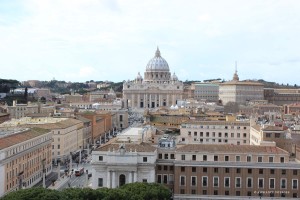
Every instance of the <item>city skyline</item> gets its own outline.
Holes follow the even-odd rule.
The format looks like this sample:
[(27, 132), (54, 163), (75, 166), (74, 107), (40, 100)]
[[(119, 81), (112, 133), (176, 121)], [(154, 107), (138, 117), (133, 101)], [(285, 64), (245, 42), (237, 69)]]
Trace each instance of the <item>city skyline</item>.
[(262, 79), (279, 83), (300, 85), (296, 72), (300, 64), (299, 27), (297, 23), (300, 19), (300, 3), (294, 0), (282, 1), (187, 1), (180, 0), (172, 1), (141, 1), (90, 0), (86, 1), (40, 1), (36, 0), (14, 1), (0, 1), (0, 55), (1, 78), (7, 79), (28, 80), (60, 80), (82, 82), (90, 80), (101, 81), (107, 80), (117, 82), (134, 79), (139, 71), (143, 75), (149, 60), (153, 57), (158, 45), (162, 56), (168, 62), (171, 73), (175, 72), (180, 80), (201, 80), (219, 78), (226, 80), (231, 80), (235, 69), (235, 61), (237, 61), (237, 69), (240, 79)]

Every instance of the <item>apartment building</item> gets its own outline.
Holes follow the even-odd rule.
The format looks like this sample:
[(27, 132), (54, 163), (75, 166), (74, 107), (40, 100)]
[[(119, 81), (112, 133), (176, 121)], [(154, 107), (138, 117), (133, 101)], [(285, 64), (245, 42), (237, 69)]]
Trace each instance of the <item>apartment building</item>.
[(48, 176), (52, 171), (52, 156), (51, 152), (52, 132), (49, 130), (38, 128), (1, 128), (0, 131), (1, 136), (0, 141), (0, 196), (3, 196), (9, 192), (18, 190), (24, 188), (29, 188), (41, 181), (43, 174)]
[(36, 127), (51, 130), (52, 134), (52, 158), (55, 163), (59, 160), (63, 160), (67, 159), (70, 153), (75, 153), (82, 150), (87, 139), (88, 138), (84, 138), (90, 134), (84, 134), (84, 122), (75, 119), (69, 118), (54, 118), (50, 117), (42, 118), (31, 118), (27, 117), (22, 119), (8, 121), (1, 124), (0, 127), (25, 127), (29, 128)]
[(245, 146), (233, 145), (214, 145), (191, 144), (177, 147), (174, 162), (174, 199), (227, 199), (230, 195), (230, 199), (247, 199), (253, 197), (274, 197), (281, 198), (286, 197), (295, 198), (299, 197), (299, 181), (300, 167), (299, 163), (289, 161), (289, 153), (277, 147), (257, 146), (243, 145)]
[(177, 138), (178, 144), (225, 144), (246, 145), (250, 144), (250, 121), (190, 121), (181, 124), (180, 129), (180, 134)]

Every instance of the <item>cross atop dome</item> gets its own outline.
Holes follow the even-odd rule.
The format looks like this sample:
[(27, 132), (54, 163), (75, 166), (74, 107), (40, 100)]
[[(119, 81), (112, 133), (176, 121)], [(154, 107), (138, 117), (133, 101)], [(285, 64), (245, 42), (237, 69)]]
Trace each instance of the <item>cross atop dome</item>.
[(157, 46), (156, 54), (155, 52), (155, 57), (161, 57), (160, 51), (158, 47)]

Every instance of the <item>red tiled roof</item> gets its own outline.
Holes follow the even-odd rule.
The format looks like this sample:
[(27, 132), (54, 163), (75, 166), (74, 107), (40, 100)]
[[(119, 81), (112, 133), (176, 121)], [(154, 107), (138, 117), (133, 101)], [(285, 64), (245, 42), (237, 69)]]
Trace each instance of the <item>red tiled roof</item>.
[(42, 135), (50, 132), (49, 131), (49, 130), (44, 129), (40, 128), (31, 128), (31, 129), (18, 133), (9, 135), (4, 137), (0, 138), (0, 148), (1, 150), (6, 148), (20, 143)]

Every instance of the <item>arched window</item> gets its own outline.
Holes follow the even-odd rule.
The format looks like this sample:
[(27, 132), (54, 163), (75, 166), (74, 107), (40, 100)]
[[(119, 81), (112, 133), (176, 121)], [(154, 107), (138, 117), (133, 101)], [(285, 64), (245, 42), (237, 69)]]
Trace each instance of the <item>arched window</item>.
[(124, 174), (121, 174), (119, 177), (119, 187), (125, 184), (126, 182), (126, 178)]

